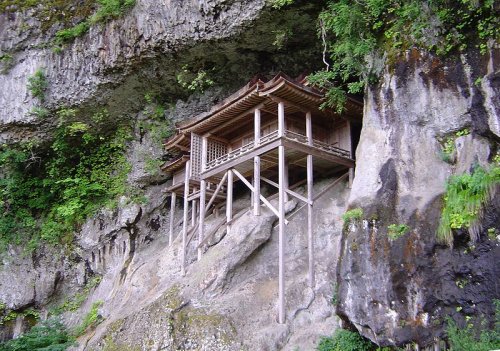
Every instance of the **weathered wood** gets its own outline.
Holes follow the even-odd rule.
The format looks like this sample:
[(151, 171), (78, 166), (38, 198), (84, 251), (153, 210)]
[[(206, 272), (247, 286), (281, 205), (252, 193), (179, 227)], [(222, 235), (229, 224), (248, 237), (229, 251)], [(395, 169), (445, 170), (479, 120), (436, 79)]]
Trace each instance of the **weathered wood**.
[[(254, 191), (252, 192), (253, 196), (253, 212), (255, 216), (260, 216), (260, 177), (261, 165), (259, 156), (254, 156), (254, 175), (253, 179)], [(257, 108), (254, 113), (254, 147), (258, 147), (260, 145), (261, 131), (261, 111)]]
[(174, 192), (172, 192), (171, 195), (170, 211), (169, 228), (169, 246), (172, 245), (173, 239), (174, 222), (175, 218), (176, 195), (176, 193)]
[[(234, 183), (233, 176), (233, 170), (228, 170), (227, 175), (227, 189), (226, 210), (226, 220), (228, 223), (231, 222), (232, 218), (233, 208), (233, 181)], [(230, 232), (231, 227), (229, 224), (227, 227), (227, 234), (231, 233)]]
[(185, 274), (186, 264), (187, 233), (188, 219), (188, 208), (189, 204), (188, 200), (189, 192), (189, 183), (190, 165), (190, 161), (187, 161), (186, 164), (185, 180), (184, 189), (184, 197), (183, 230), (182, 241), (181, 264), (181, 273), (184, 277)]
[(241, 118), (252, 113), (255, 109), (260, 109), (265, 105), (262, 103), (249, 109), (243, 112), (227, 121), (212, 129), (211, 128), (211, 133), (215, 133), (233, 124)]
[(284, 239), (285, 217), (285, 187), (284, 183), (285, 167), (285, 151), (283, 146), (279, 146), (279, 210), (279, 235), (278, 246), (279, 256), (278, 260), (279, 274), (278, 281), (279, 279), (278, 316), (279, 324), (285, 323), (285, 299), (284, 270)]
[(325, 151), (321, 150), (317, 148), (306, 145), (294, 140), (284, 139), (282, 144), (287, 148), (291, 148), (296, 150), (301, 151), (307, 154), (311, 154), (314, 156), (339, 164), (344, 165), (347, 167), (354, 167), (355, 162), (351, 159), (334, 155)]
[[(279, 212), (272, 205), (264, 196), (260, 195), (260, 198), (263, 203), (279, 218)], [(239, 179), (253, 192), (254, 190), (253, 186), (251, 185), (241, 173), (236, 170), (233, 170), (234, 174), (236, 174)], [(288, 221), (284, 221), (286, 222), (287, 225), (288, 223)]]
[(225, 173), (223, 177), (218, 184), (206, 207), (206, 211), (208, 211), (215, 200), (223, 185), (227, 178), (227, 173)]
[(261, 194), (260, 192), (261, 184), (260, 179), (261, 181), (260, 168), (261, 168), (260, 157), (255, 155), (254, 160), (254, 178), (253, 176), (254, 182), (254, 191), (252, 192), (253, 196), (253, 214), (258, 217), (261, 213), (260, 208), (260, 198)]
[(278, 105), (278, 137), (283, 137), (285, 132), (285, 107), (283, 102), (279, 102)]
[[(293, 196), (302, 201), (305, 203), (309, 203), (310, 202), (308, 199), (301, 195), (289, 189), (285, 189), (286, 193)], [(261, 177), (261, 180), (277, 188), (279, 188), (279, 184), (265, 177)], [(312, 200), (311, 203), (312, 205)]]
[[(206, 182), (205, 180), (201, 180), (200, 185), (200, 203), (199, 220), (198, 237), (198, 241), (200, 244), (203, 240), (204, 236), (205, 224), (204, 225), (205, 220), (206, 188)], [(202, 249), (200, 246), (198, 249), (198, 260), (201, 260), (202, 253)]]
[(200, 175), (202, 179), (207, 179), (224, 171), (228, 169), (233, 168), (238, 165), (248, 160), (252, 159), (256, 156), (258, 156), (274, 149), (280, 145), (282, 140), (277, 139), (270, 142), (264, 143), (259, 147), (230, 161), (217, 166), (205, 172)]
[(315, 281), (314, 258), (314, 248), (313, 225), (313, 156), (308, 154), (307, 163), (307, 193), (308, 205), (307, 222), (308, 244), (308, 270), (309, 286), (314, 289)]

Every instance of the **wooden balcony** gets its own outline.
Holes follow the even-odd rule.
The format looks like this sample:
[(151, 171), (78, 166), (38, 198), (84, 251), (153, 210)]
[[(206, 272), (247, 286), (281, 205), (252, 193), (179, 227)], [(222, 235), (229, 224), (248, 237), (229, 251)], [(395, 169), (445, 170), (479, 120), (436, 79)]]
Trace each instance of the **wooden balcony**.
[(257, 146), (253, 141), (212, 160), (208, 160), (204, 170), (201, 174), (201, 179), (207, 179), (225, 172), (226, 170), (251, 161), (254, 156), (261, 156), (270, 153), (279, 146), (283, 145), (291, 157), (287, 160), (292, 163), (298, 158), (308, 154), (315, 156), (329, 162), (349, 167), (354, 167), (354, 162), (349, 151), (337, 147), (314, 139), (311, 146), (306, 136), (292, 131), (286, 130), (281, 138), (277, 130), (261, 137)]

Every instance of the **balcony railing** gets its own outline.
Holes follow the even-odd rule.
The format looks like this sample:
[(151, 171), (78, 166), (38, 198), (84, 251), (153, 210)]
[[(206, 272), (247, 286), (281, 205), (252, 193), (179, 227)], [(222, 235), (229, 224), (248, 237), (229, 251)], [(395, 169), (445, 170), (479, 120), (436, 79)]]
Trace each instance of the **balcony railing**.
[[(231, 151), (224, 155), (208, 162), (207, 162), (205, 170), (206, 171), (225, 163), (249, 152), (255, 149), (253, 141), (247, 144), (246, 144), (241, 147)], [(327, 152), (334, 155), (346, 158), (350, 158), (351, 156), (349, 151), (334, 146), (317, 140), (313, 140), (313, 147)], [(289, 140), (298, 142), (302, 144), (309, 145), (308, 138), (302, 134), (290, 131), (285, 131), (284, 137)], [(278, 131), (276, 130), (260, 138), (258, 147), (275, 140), (279, 139)]]

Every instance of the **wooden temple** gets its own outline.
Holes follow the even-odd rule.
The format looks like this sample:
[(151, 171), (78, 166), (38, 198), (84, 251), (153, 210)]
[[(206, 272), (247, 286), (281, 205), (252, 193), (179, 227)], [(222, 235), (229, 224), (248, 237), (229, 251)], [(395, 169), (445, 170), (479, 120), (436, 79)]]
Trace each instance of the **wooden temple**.
[[(171, 210), (169, 234), (169, 243), (174, 239), (174, 212), (177, 195), (184, 198), (183, 214), (181, 272), (185, 275), (187, 242), (197, 236), (198, 259), (201, 258), (203, 246), (214, 232), (205, 233), (205, 219), (208, 214), (225, 208), (225, 226), (229, 234), (233, 220), (233, 184), (239, 181), (251, 191), (251, 205), (254, 215), (260, 215), (261, 206), (265, 206), (273, 212), (278, 219), (279, 236), (278, 241), (279, 292), (278, 319), (281, 324), (285, 322), (284, 241), (285, 229), (288, 222), (285, 216), (285, 203), (292, 196), (307, 205), (308, 269), (309, 286), (314, 287), (314, 228), (312, 211), (314, 206), (313, 177), (347, 173), (352, 181), (355, 162), (353, 155), (359, 135), (360, 123), (362, 116), (362, 103), (349, 97), (344, 115), (339, 115), (328, 109), (319, 110), (325, 95), (301, 81), (295, 81), (281, 74), (268, 81), (255, 79), (207, 112), (188, 120), (178, 123), (176, 134), (165, 143), (166, 151), (179, 156), (163, 165), (162, 169), (172, 175), (172, 184), (166, 191), (171, 195)], [(261, 192), (262, 181), (278, 189), (277, 209)], [(291, 181), (306, 184), (306, 196), (292, 190)], [(353, 133), (354, 128), (358, 134)]]

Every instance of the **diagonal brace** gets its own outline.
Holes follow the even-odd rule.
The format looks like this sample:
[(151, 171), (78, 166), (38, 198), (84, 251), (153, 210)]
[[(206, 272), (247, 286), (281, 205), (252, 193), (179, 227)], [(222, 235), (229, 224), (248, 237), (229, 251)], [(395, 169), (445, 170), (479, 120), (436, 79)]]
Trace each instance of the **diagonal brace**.
[[(237, 170), (233, 169), (233, 171), (237, 176), (251, 191), (255, 193), (255, 189), (254, 188), (243, 176)], [(260, 195), (260, 198), (263, 203), (279, 218), (280, 218), (279, 213), (272, 205), (264, 196)], [(288, 224), (288, 219), (287, 221), (284, 217), (285, 224)]]
[[(312, 205), (313, 205), (313, 202), (308, 200), (308, 199), (301, 195), (289, 189), (285, 189), (285, 192), (297, 198), (305, 203)], [(280, 186), (277, 183), (271, 180), (261, 176), (261, 180), (277, 188)]]

